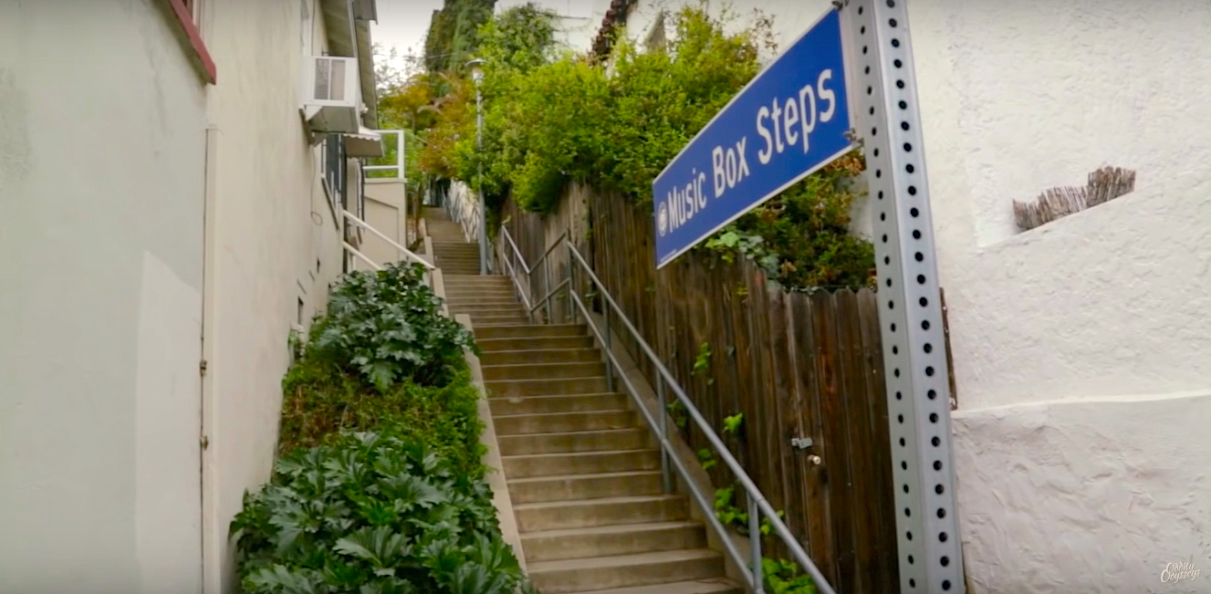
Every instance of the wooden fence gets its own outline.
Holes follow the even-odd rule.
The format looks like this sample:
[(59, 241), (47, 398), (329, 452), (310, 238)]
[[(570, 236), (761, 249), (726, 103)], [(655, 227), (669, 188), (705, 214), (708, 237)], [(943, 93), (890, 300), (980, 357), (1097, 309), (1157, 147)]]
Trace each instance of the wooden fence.
[[(655, 270), (653, 226), (649, 210), (637, 208), (624, 199), (574, 190), (578, 204), (560, 205), (576, 212), (587, 210), (588, 230), (573, 239), (585, 248), (598, 276), (710, 423), (723, 436), (723, 418), (742, 412), (745, 420), (739, 436), (724, 436), (729, 447), (774, 507), (785, 511), (784, 520), (839, 593), (898, 593), (897, 551), (885, 389), (875, 293), (868, 290), (789, 294), (769, 286), (763, 273), (747, 262), (724, 264), (707, 255), (690, 252), (660, 271)], [(540, 218), (508, 208), (505, 222), (515, 236), (556, 238), (576, 216)], [(730, 485), (733, 480), (719, 465), (709, 471), (716, 488)], [(695, 450), (710, 447), (696, 429), (683, 435)], [(519, 248), (530, 262), (544, 249), (531, 239)], [(814, 445), (804, 451), (792, 446), (791, 439), (809, 437)], [(635, 357), (654, 386), (655, 374), (642, 357)], [(782, 553), (775, 537), (765, 542), (772, 556)], [(563, 278), (562, 269), (552, 271), (552, 279)], [(745, 502), (738, 496), (735, 505), (745, 510)]]

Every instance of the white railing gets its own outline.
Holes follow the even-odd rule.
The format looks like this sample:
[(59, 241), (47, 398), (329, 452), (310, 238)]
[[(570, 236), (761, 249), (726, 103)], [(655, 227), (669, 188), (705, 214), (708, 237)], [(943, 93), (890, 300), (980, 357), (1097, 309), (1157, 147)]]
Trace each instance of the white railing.
[[(400, 260), (412, 260), (421, 264), (428, 270), (433, 270), (435, 266), (420, 256), (409, 250), (362, 220), (345, 210), (344, 216), (347, 220), (367, 230), (371, 233), (394, 247), (401, 256)], [(346, 245), (346, 249), (352, 250), (352, 246)], [(361, 257), (369, 262), (369, 258)]]
[(370, 165), (363, 167), (367, 171), (397, 171), (397, 176), (401, 181), (406, 179), (406, 172), (405, 135), (403, 130), (372, 130), (380, 136), (394, 134), (397, 136), (397, 163), (393, 165)]

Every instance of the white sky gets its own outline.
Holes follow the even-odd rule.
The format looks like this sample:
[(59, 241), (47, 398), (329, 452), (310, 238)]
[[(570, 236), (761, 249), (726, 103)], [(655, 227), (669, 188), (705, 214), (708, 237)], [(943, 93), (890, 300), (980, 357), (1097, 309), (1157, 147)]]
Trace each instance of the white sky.
[[(423, 53), (424, 39), (431, 21), (433, 11), (443, 7), (443, 0), (377, 0), (378, 23), (372, 28), (372, 39), (386, 48), (395, 47), (401, 55), (413, 50), (418, 54)], [(563, 16), (588, 17), (591, 13), (596, 0), (534, 0), (541, 6), (553, 10)], [(524, 4), (527, 0), (497, 0), (497, 11), (518, 5)]]

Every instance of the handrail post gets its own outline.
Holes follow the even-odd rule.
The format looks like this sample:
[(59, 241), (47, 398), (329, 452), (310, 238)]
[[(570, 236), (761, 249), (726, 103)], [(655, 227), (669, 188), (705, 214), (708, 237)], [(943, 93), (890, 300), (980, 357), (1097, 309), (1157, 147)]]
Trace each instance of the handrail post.
[[(604, 347), (608, 352), (611, 348), (611, 312), (612, 308), (607, 304), (604, 308), (605, 333), (604, 334)], [(607, 387), (607, 391), (614, 392), (614, 385), (613, 368), (609, 358), (607, 358), (605, 366), (606, 379)]]
[(755, 498), (746, 493), (748, 504), (749, 526), (749, 535), (752, 559), (751, 563), (753, 580), (753, 594), (763, 594), (764, 588), (764, 582), (761, 545), (760, 520), (760, 511), (756, 503)]
[[(667, 404), (663, 376), (657, 372), (656, 376), (659, 413), (659, 422), (658, 433), (663, 443), (668, 440), (668, 433)], [(669, 465), (669, 455), (666, 449), (661, 447), (661, 463), (662, 481), (664, 493), (668, 494), (673, 491)]]
[(572, 292), (576, 290), (576, 280), (577, 276), (575, 263), (572, 256), (572, 246), (569, 240), (565, 237), (564, 241), (568, 249), (568, 258), (567, 262), (569, 282), (568, 292), (566, 301), (568, 302), (568, 319), (569, 323), (576, 323), (576, 313), (573, 307), (571, 296)]
[(554, 323), (551, 311), (551, 296), (550, 294), (552, 290), (551, 284), (550, 265), (550, 259), (546, 257), (543, 261), (544, 273), (544, 285), (543, 292), (547, 294), (547, 298), (545, 304), (545, 323), (550, 324)]

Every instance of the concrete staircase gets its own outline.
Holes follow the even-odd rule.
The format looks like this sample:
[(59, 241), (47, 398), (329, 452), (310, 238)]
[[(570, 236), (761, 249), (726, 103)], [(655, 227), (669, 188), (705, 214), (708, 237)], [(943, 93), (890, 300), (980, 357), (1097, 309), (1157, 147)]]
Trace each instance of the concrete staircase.
[[(524, 307), (515, 298), (510, 279), (502, 276), (475, 276), (443, 270), (450, 313), (470, 315), (483, 356), (481, 362), (506, 477), (531, 580), (542, 594), (582, 592), (600, 594), (741, 594), (743, 590), (725, 577), (723, 556), (707, 548), (705, 526), (690, 519), (688, 499), (680, 494), (663, 494), (659, 453), (651, 435), (624, 394), (608, 392), (602, 356), (583, 325), (529, 325)], [(446, 228), (428, 222), (430, 234)]]
[(461, 225), (451, 220), (446, 212), (439, 208), (425, 208), (423, 212), (428, 232), (433, 240), (435, 265), (443, 270), (444, 275), (476, 275), (480, 272), (478, 243), (467, 242)]

